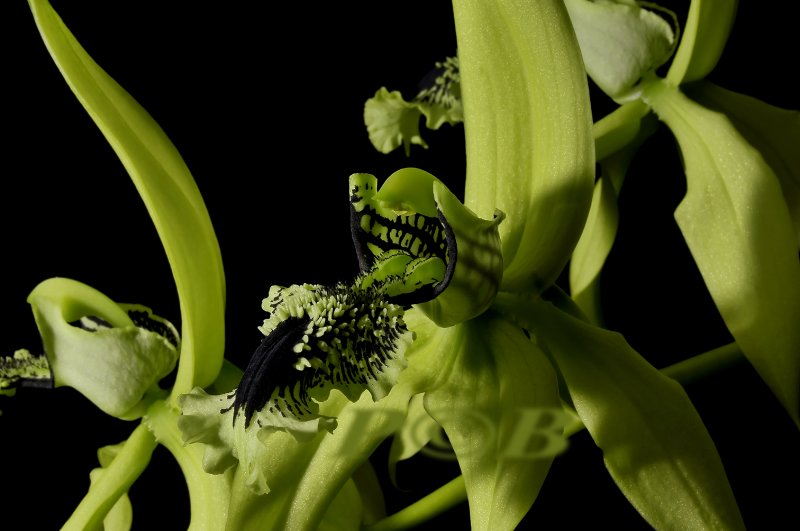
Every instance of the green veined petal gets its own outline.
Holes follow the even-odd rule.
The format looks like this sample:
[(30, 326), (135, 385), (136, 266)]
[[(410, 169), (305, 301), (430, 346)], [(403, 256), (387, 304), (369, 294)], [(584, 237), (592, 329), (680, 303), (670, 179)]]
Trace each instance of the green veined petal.
[(457, 0), (454, 5), (465, 124), (467, 159), (465, 205), (482, 218), (490, 218), (497, 208), (505, 213), (508, 219), (500, 227), (504, 261), (503, 290), (542, 290), (552, 283), (565, 265), (579, 237), (589, 209), (594, 178), (594, 154), (587, 80), (576, 39), (563, 2), (554, 0), (541, 0), (536, 2)]
[(797, 147), (800, 139), (800, 111), (779, 108), (754, 98), (730, 91), (706, 81), (686, 87), (687, 95), (711, 109), (724, 113), (731, 121), (741, 135), (760, 152), (780, 181), (784, 196), (795, 226), (795, 231), (800, 244), (800, 151)]
[[(465, 480), (473, 530), (513, 530), (533, 504), (556, 453), (567, 446), (561, 435), (560, 404), (555, 373), (546, 357), (524, 334), (521, 329), (496, 316), (488, 313), (448, 330), (447, 351), (443, 356), (453, 358), (442, 384), (425, 392), (425, 407), (434, 419), (443, 427), (454, 450)], [(551, 414), (556, 414), (544, 423), (555, 423), (550, 431), (540, 429), (538, 423)], [(538, 439), (543, 444), (532, 448), (531, 442)]]
[(800, 264), (792, 221), (779, 181), (760, 153), (745, 140), (724, 115), (706, 109), (690, 100), (674, 87), (656, 81), (645, 91), (647, 100), (676, 136), (683, 156), (687, 182), (687, 194), (676, 210), (675, 217), (712, 297), (728, 328), (746, 356), (789, 413), (796, 424), (800, 425), (800, 315)]
[(677, 382), (661, 374), (629, 346), (621, 335), (585, 323), (544, 302), (508, 298), (502, 300), (503, 310), (513, 315), (526, 325), (556, 362), (565, 379), (579, 416), (597, 445), (602, 449), (606, 466), (619, 487), (631, 503), (655, 529), (745, 529), (717, 451), (703, 423), (685, 392)]
[(669, 83), (676, 85), (701, 79), (711, 72), (716, 65), (722, 53), (733, 25), (739, 0), (692, 0), (683, 34), (666, 78)]
[(224, 340), (224, 280), (220, 251), (204, 202), (190, 173), (178, 152), (159, 126), (137, 102), (96, 64), (75, 39), (46, 0), (29, 0), (37, 26), (56, 64), (70, 87), (117, 154), (134, 182), (157, 229), (171, 266), (180, 301), (183, 345), (179, 369), (174, 388), (176, 393), (186, 392), (195, 385), (205, 386), (213, 381), (222, 363)]

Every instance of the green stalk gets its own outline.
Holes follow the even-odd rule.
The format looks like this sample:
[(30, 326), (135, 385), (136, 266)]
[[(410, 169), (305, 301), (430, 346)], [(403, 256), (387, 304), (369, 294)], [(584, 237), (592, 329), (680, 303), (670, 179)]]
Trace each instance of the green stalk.
[(141, 423), (133, 432), (119, 453), (109, 466), (103, 470), (103, 473), (96, 482), (92, 484), (88, 492), (63, 527), (63, 531), (80, 531), (91, 529), (101, 528), (104, 518), (122, 495), (128, 491), (130, 487), (148, 465), (152, 454), (157, 444), (153, 434)]
[(464, 477), (460, 475), (448, 483), (422, 498), (416, 502), (386, 518), (370, 526), (365, 527), (363, 531), (393, 531), (410, 529), (421, 524), (463, 502), (467, 499)]
[(737, 343), (732, 342), (661, 369), (662, 373), (678, 381), (681, 385), (685, 386), (712, 375), (716, 372), (746, 360)]
[(190, 531), (209, 531), (225, 529), (228, 513), (228, 502), (230, 498), (232, 470), (222, 474), (214, 474), (206, 473), (203, 468), (204, 445), (185, 444), (177, 425), (177, 419), (179, 412), (172, 408), (167, 401), (161, 400), (151, 406), (145, 419), (146, 424), (152, 431), (158, 442), (168, 449), (175, 458), (183, 473), (189, 491), (191, 514)]

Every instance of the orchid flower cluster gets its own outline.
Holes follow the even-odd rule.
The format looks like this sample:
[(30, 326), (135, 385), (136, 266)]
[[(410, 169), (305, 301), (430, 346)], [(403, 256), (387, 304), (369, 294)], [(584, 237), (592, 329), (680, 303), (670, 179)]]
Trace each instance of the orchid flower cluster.
[[(0, 360), (0, 393), (11, 395), (20, 387), (73, 387), (106, 414), (136, 424), (126, 441), (101, 448), (88, 492), (63, 529), (131, 529), (135, 508), (127, 494), (160, 444), (172, 454), (185, 478), (191, 505), (191, 529), (407, 529), (467, 499), (472, 529), (513, 530), (531, 509), (553, 463), (575, 433), (586, 430), (603, 454), (604, 464), (620, 491), (651, 526), (658, 529), (743, 529), (745, 525), (712, 438), (681, 383), (746, 358), (795, 422), (800, 427), (800, 202), (800, 162), (795, 145), (800, 133), (798, 115), (712, 84), (705, 79), (720, 58), (736, 13), (736, 1), (693, 0), (684, 28), (667, 9), (633, 0), (452, 0), (458, 50), (438, 64), (411, 102), (382, 86), (362, 109), (370, 141), (381, 152), (426, 145), (418, 129), (464, 124), (468, 168), (463, 202), (439, 178), (420, 168), (404, 167), (384, 178), (354, 172), (342, 186), (350, 202), (350, 228), (360, 271), (332, 285), (301, 283), (271, 287), (263, 298), (262, 340), (243, 369), (225, 359), (225, 279), (219, 245), (201, 194), (179, 152), (151, 116), (89, 56), (46, 0), (28, 0), (38, 29), (61, 74), (125, 166), (155, 225), (171, 267), (182, 311), (180, 330), (145, 306), (119, 303), (80, 281), (59, 277), (43, 280), (28, 297), (43, 344), (42, 353), (21, 349)], [(659, 371), (618, 334), (604, 327), (598, 281), (618, 230), (617, 200), (633, 155), (659, 127), (667, 127), (680, 146), (689, 190), (674, 215), (706, 285), (735, 342)], [(389, 471), (435, 442), (443, 430), (462, 473), (416, 504), (387, 516), (370, 456), (390, 439)], [(617, 109), (593, 124), (589, 80), (619, 104)], [(567, 290), (556, 282), (567, 269)]]

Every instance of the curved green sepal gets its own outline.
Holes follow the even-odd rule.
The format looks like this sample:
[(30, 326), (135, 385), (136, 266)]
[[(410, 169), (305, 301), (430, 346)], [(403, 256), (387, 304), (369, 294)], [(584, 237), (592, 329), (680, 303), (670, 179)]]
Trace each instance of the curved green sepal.
[[(640, 118), (641, 109), (648, 109), (643, 103), (637, 101), (621, 107), (595, 125), (595, 134), (600, 136), (598, 144), (607, 142), (609, 146), (619, 140), (608, 138), (619, 133), (625, 137), (625, 144), (598, 160), (600, 175), (596, 183), (589, 214), (580, 239), (574, 250), (569, 266), (569, 279), (571, 296), (592, 323), (602, 323), (602, 310), (600, 298), (600, 275), (615, 240), (618, 223), (618, 211), (617, 200), (629, 166), (640, 145), (655, 131), (658, 124), (654, 115), (648, 114)], [(622, 123), (616, 118), (627, 118), (633, 122)]]
[(443, 327), (452, 326), (476, 317), (488, 309), (499, 289), (503, 273), (503, 258), (499, 233), (499, 228), (505, 216), (502, 212), (496, 210), (492, 220), (485, 220), (478, 217), (466, 207), (441, 183), (436, 182), (433, 189), (437, 207), (455, 235), (456, 245), (456, 261), (455, 268), (448, 284), (444, 291), (431, 301), (420, 304), (419, 308), (436, 324)]
[(680, 84), (702, 79), (711, 72), (716, 65), (723, 51), (734, 22), (738, 5), (738, 0), (692, 0), (683, 34), (666, 78), (669, 83), (676, 86)]
[(609, 177), (600, 177), (596, 183), (590, 211), (584, 230), (571, 258), (569, 268), (569, 283), (571, 295), (582, 310), (593, 323), (601, 323), (602, 313), (599, 298), (599, 278), (607, 257), (611, 250), (617, 233), (618, 219), (617, 194)]
[(701, 419), (682, 387), (650, 365), (628, 345), (622, 335), (587, 324), (546, 302), (512, 297), (499, 299), (498, 305), (530, 330), (556, 363), (566, 382), (579, 416), (603, 454), (606, 466), (617, 485), (636, 509), (655, 529), (744, 529), (744, 525), (716, 448)]
[(425, 392), (425, 407), (433, 418), (443, 427), (454, 450), (465, 480), (469, 504), (472, 530), (513, 530), (531, 507), (546, 476), (554, 456), (567, 446), (561, 434), (560, 403), (555, 372), (544, 354), (528, 339), (520, 328), (497, 316), (488, 313), (450, 329), (446, 350), (437, 356), (452, 358), (448, 363), (440, 363), (443, 373), (442, 384)]
[(800, 264), (794, 227), (779, 181), (760, 153), (741, 136), (726, 116), (709, 110), (691, 101), (676, 88), (665, 83), (654, 82), (645, 91), (646, 100), (677, 138), (683, 157), (687, 182), (687, 193), (675, 212), (677, 222), (708, 289), (726, 325), (745, 355), (786, 409), (796, 424), (800, 426), (800, 313)]
[(800, 111), (778, 108), (755, 98), (733, 92), (706, 81), (702, 81), (685, 88), (686, 92), (692, 99), (713, 110), (724, 113), (731, 121), (741, 135), (760, 152), (780, 181), (782, 190), (793, 221), (798, 240), (800, 244), (800, 151), (797, 147), (800, 136)]
[[(628, 0), (566, 0), (565, 4), (574, 27), (588, 76), (610, 97), (620, 100), (630, 98), (632, 90), (645, 74), (652, 72), (668, 60), (675, 48), (676, 40), (672, 25), (656, 12), (644, 8), (652, 5)], [(664, 13), (672, 16), (672, 22), (677, 26), (675, 15), (662, 8)]]
[(594, 147), (588, 83), (576, 38), (565, 7), (561, 0), (540, 0), (535, 2), (467, 0), (456, 0), (454, 6), (465, 123), (467, 162), (465, 205), (481, 217), (490, 218), (497, 208), (506, 214), (508, 221), (500, 226), (504, 264), (503, 289), (511, 291), (540, 291), (550, 285), (562, 271), (579, 237), (589, 210), (594, 179)]
[[(158, 381), (172, 371), (178, 358), (177, 334), (167, 321), (152, 316), (147, 308), (139, 306), (127, 306), (117, 304), (95, 289), (76, 281), (63, 278), (53, 278), (40, 283), (28, 296), (53, 374), (55, 386), (72, 386), (110, 416), (128, 419), (141, 416), (146, 405), (145, 394), (157, 390)], [(153, 331), (146, 327), (154, 322)]]
[[(103, 520), (102, 527), (104, 531), (129, 531), (132, 525), (133, 515), (131, 501), (126, 491), (121, 495), (117, 501), (109, 511)], [(124, 446), (124, 442), (115, 445), (111, 445), (103, 447), (98, 450), (98, 459), (101, 467), (94, 469), (90, 472), (90, 485), (97, 484), (105, 470), (113, 461)]]
[(12, 356), (7, 356), (0, 358), (0, 393), (11, 395), (16, 387), (53, 387), (52, 371), (45, 355), (35, 356), (25, 349), (17, 349)]
[(72, 90), (119, 157), (137, 188), (157, 229), (171, 266), (180, 302), (183, 345), (178, 373), (174, 389), (175, 394), (187, 391), (196, 385), (205, 386), (213, 381), (222, 363), (224, 342), (224, 306), (225, 288), (220, 250), (205, 205), (195, 182), (177, 150), (154, 119), (121, 87), (98, 66), (79, 44), (46, 0), (29, 0), (36, 23), (53, 59)]

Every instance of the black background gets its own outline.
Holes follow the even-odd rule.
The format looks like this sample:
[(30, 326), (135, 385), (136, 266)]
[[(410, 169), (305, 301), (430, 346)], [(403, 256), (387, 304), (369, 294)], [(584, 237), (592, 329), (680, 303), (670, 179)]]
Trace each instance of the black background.
[[(463, 128), (445, 126), (440, 132), (421, 131), (431, 149), (380, 155), (371, 147), (362, 120), (363, 102), (383, 85), (409, 96), (435, 61), (455, 52), (455, 35), (448, 1), (308, 3), (210, 6), (194, 1), (124, 1), (108, 2), (53, 2), (69, 27), (92, 56), (156, 118), (181, 152), (205, 199), (219, 239), (227, 277), (226, 355), (242, 366), (260, 340), (261, 302), (271, 284), (329, 283), (351, 277), (356, 267), (348, 226), (347, 177), (354, 172), (370, 172), (382, 179), (400, 167), (414, 165), (436, 174), (461, 195), (464, 175)], [(119, 301), (144, 303), (177, 324), (180, 320), (175, 289), (157, 235), (123, 167), (62, 80), (39, 37), (26, 3), (16, 0), (0, 5), (3, 102), (2, 178), (0, 220), (2, 231), (2, 354), (41, 344), (25, 297), (38, 282), (55, 275), (81, 280)], [(659, 368), (730, 341), (671, 216), (686, 189), (671, 135), (664, 129), (641, 149), (620, 197), (621, 228), (602, 283), (609, 327), (623, 332), (631, 344)], [(57, 529), (84, 495), (98, 447), (125, 439), (134, 425), (106, 417), (73, 390), (62, 388), (51, 391), (24, 389), (11, 399), (0, 397), (0, 457), (3, 461), (0, 504), (3, 515), (20, 514), (32, 529)], [(783, 410), (748, 365), (743, 364), (687, 387), (719, 450), (749, 529), (792, 528), (800, 522), (797, 512), (800, 437)], [(607, 476), (600, 453), (585, 432), (574, 437), (568, 451), (556, 460), (538, 500), (520, 528), (569, 529), (609, 526), (619, 529), (648, 529)], [(743, 1), (726, 53), (710, 78), (723, 86), (787, 108), (800, 108), (794, 76), (798, 49), (792, 18), (752, 1)], [(169, 454), (159, 448), (150, 467), (132, 489), (135, 529), (183, 529), (189, 521), (183, 480)], [(454, 475), (453, 465), (419, 457), (400, 467), (401, 493), (387, 486), (387, 505), (391, 513)], [(430, 524), (468, 527), (465, 503)], [(614, 106), (593, 90), (595, 119)], [(375, 464), (380, 471), (386, 448), (380, 448)]]

